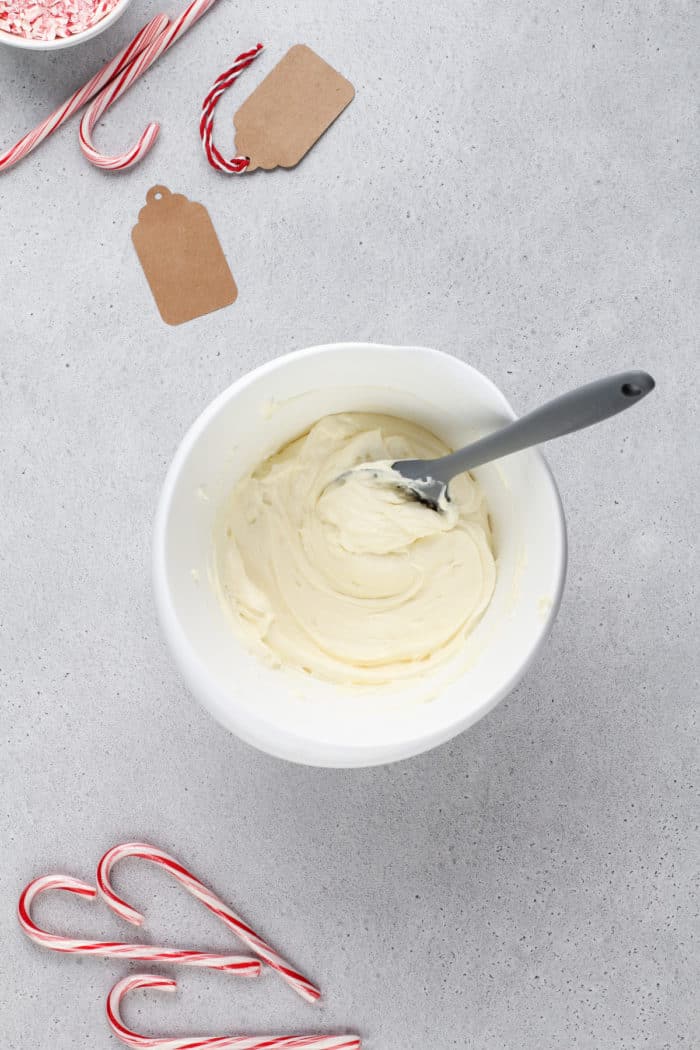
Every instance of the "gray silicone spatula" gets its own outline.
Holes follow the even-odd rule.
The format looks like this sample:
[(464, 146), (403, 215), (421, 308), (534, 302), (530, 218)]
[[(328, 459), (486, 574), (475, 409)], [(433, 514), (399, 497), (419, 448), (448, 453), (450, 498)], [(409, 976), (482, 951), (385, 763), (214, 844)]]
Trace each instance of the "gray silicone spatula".
[(434, 460), (403, 460), (392, 463), (392, 471), (402, 477), (394, 479), (404, 488), (404, 482), (409, 495), (438, 511), (448, 498), (447, 487), (451, 479), (459, 474), (502, 457), (585, 428), (602, 421), (636, 404), (655, 387), (654, 379), (644, 371), (629, 371), (594, 381), (558, 397), (499, 430), (449, 455)]

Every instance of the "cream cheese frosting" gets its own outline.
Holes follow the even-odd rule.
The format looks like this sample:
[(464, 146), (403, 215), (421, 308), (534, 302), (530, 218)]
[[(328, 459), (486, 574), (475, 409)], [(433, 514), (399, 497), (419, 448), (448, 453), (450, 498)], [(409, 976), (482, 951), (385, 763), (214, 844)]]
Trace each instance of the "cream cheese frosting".
[[(457, 654), (489, 603), (495, 585), (496, 571), (488, 512), (478, 483), (467, 473), (450, 482), (450, 503), (440, 513), (411, 499), (390, 481), (392, 463), (399, 459), (436, 458), (450, 451), (439, 439), (417, 424), (393, 417), (367, 413), (346, 413), (325, 417), (238, 483), (220, 514), (215, 531), (215, 574), (217, 588), (237, 631), (251, 649), (274, 665), (294, 668), (343, 685), (377, 685), (422, 676)], [(372, 465), (372, 470), (354, 470), (360, 465)]]

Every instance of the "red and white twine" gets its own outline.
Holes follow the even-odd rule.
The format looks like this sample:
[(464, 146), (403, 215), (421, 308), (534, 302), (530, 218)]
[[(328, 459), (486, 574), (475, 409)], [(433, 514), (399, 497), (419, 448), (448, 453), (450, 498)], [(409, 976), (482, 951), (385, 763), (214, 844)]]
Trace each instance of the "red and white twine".
[(216, 107), (223, 93), (233, 85), (240, 75), (255, 59), (263, 49), (263, 43), (258, 43), (254, 48), (239, 55), (232, 66), (220, 75), (203, 101), (199, 129), (204, 152), (210, 165), (220, 172), (242, 174), (250, 164), (250, 158), (243, 156), (235, 156), (229, 160), (225, 159), (213, 141), (213, 124)]
[(111, 909), (122, 918), (135, 925), (143, 923), (143, 916), (117, 895), (111, 886), (110, 875), (113, 866), (121, 859), (129, 857), (144, 859), (165, 868), (182, 886), (231, 929), (258, 957), (279, 974), (301, 997), (310, 1002), (314, 1002), (320, 998), (320, 991), (309, 980), (296, 970), (214, 893), (170, 855), (148, 844), (134, 842), (116, 846), (105, 854), (99, 862), (97, 872), (97, 883), (100, 894)]
[(106, 1006), (107, 1017), (110, 1027), (121, 1042), (135, 1050), (361, 1050), (361, 1041), (356, 1035), (317, 1035), (249, 1036), (245, 1035), (227, 1036), (191, 1036), (183, 1038), (163, 1038), (143, 1036), (133, 1031), (124, 1024), (120, 1014), (120, 1006), (126, 995), (133, 990), (144, 988), (156, 988), (166, 991), (173, 991), (176, 987), (176, 981), (155, 975), (134, 975), (125, 978), (117, 983), (110, 992)]
[(48, 891), (62, 891), (90, 899), (96, 899), (97, 890), (92, 886), (74, 878), (58, 875), (46, 875), (32, 881), (22, 892), (18, 905), (18, 920), (25, 934), (35, 943), (56, 952), (148, 962), (158, 964), (177, 964), (219, 970), (242, 976), (258, 976), (261, 970), (259, 960), (239, 955), (207, 953), (189, 950), (164, 948), (150, 945), (80, 939), (50, 933), (38, 927), (31, 914), (32, 906), (38, 896)]

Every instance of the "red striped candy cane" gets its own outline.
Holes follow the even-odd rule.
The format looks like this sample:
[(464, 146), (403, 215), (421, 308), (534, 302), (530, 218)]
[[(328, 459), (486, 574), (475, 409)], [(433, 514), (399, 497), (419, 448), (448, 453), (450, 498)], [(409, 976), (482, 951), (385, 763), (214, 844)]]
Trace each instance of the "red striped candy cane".
[(117, 895), (110, 884), (110, 874), (113, 867), (121, 858), (133, 857), (149, 861), (165, 868), (190, 893), (226, 924), (256, 955), (277, 972), (301, 997), (310, 1002), (318, 1001), (321, 993), (308, 979), (294, 969), (214, 893), (170, 855), (148, 844), (134, 842), (116, 846), (107, 852), (99, 862), (96, 879), (99, 891), (107, 904), (122, 918), (136, 925), (143, 923), (143, 916)]
[(82, 152), (93, 165), (108, 170), (124, 170), (137, 163), (147, 155), (158, 137), (160, 126), (157, 122), (150, 122), (134, 146), (125, 152), (115, 156), (104, 156), (95, 147), (92, 141), (92, 133), (96, 123), (108, 108), (123, 95), (136, 80), (145, 73), (156, 60), (167, 51), (212, 7), (216, 0), (193, 0), (183, 13), (162, 32), (149, 46), (145, 48), (123, 72), (97, 96), (83, 117), (80, 125), (79, 136)]
[(6, 171), (26, 156), (89, 101), (95, 95), (102, 90), (121, 72), (126, 69), (136, 56), (157, 38), (168, 24), (167, 16), (160, 14), (148, 23), (125, 48), (81, 88), (32, 131), (28, 133), (6, 152), (0, 156), (0, 173)]
[(200, 135), (205, 154), (210, 165), (218, 171), (241, 174), (250, 165), (250, 157), (236, 156), (227, 161), (213, 143), (213, 123), (216, 106), (223, 93), (234, 84), (240, 75), (255, 59), (264, 47), (259, 42), (254, 48), (239, 55), (234, 62), (233, 66), (220, 75), (203, 101), (200, 123)]
[(143, 1036), (126, 1027), (120, 1015), (120, 1006), (126, 995), (133, 990), (144, 988), (156, 988), (172, 992), (176, 987), (176, 981), (154, 975), (132, 975), (118, 982), (109, 993), (106, 1008), (108, 1021), (113, 1031), (122, 1043), (136, 1050), (361, 1050), (361, 1041), (356, 1035), (256, 1036), (192, 1036), (184, 1038), (163, 1038)]
[(227, 955), (157, 947), (149, 945), (76, 939), (49, 933), (37, 926), (31, 915), (32, 905), (39, 895), (50, 890), (59, 890), (94, 900), (98, 891), (92, 886), (73, 878), (57, 875), (46, 875), (32, 881), (22, 892), (18, 905), (18, 918), (23, 931), (33, 942), (56, 952), (143, 961), (159, 964), (178, 964), (220, 970), (243, 976), (258, 976), (261, 970), (259, 960), (237, 955)]

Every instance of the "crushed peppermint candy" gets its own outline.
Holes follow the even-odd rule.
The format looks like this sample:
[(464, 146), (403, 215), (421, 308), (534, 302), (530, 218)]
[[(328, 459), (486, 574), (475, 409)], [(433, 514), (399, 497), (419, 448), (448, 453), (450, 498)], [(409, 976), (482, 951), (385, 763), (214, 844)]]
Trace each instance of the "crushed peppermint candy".
[(92, 27), (115, 8), (122, 0), (0, 0), (0, 30), (30, 39), (48, 42), (77, 35)]

